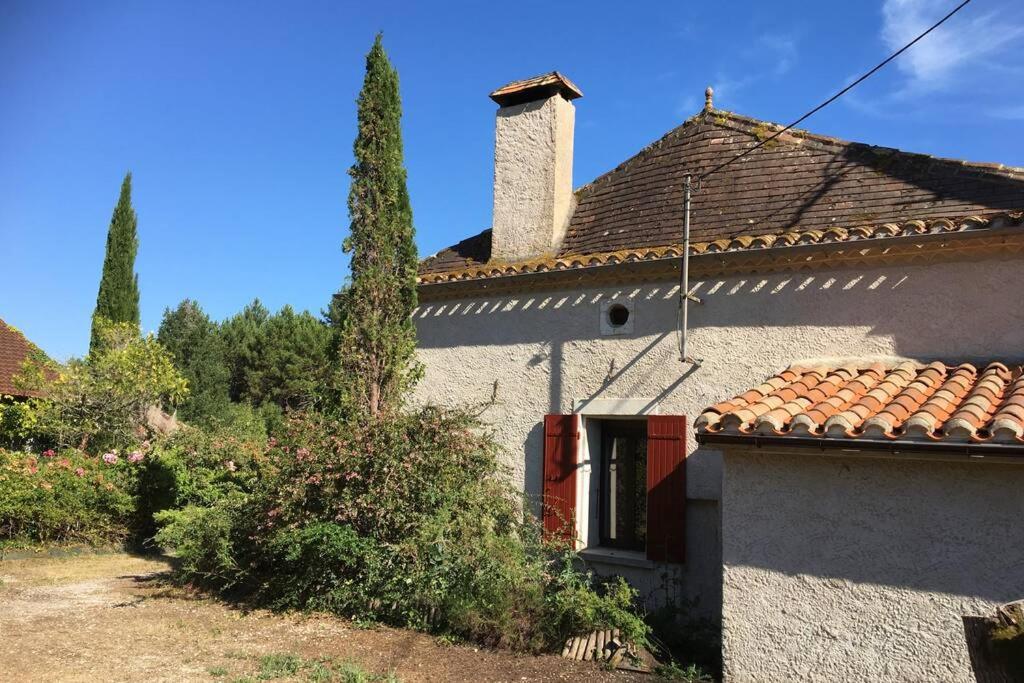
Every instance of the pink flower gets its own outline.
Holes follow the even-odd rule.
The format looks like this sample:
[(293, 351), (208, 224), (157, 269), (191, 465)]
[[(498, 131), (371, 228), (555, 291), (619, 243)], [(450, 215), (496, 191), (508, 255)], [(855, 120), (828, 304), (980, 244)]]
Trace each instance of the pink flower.
[(109, 452), (102, 455), (102, 459), (106, 464), (112, 465), (118, 462), (118, 455), (114, 452)]
[(228, 471), (233, 472), (235, 472), (237, 468), (233, 460), (230, 460), (225, 463), (225, 467)]
[(43, 451), (42, 455), (45, 457), (50, 458), (54, 457), (56, 454), (54, 450), (52, 449), (48, 449), (44, 451)]
[(77, 467), (75, 471), (76, 476), (81, 477), (85, 476), (85, 471), (82, 467)]
[(129, 454), (127, 458), (128, 462), (133, 463), (137, 463), (143, 460), (144, 456), (142, 452), (138, 451), (134, 451)]

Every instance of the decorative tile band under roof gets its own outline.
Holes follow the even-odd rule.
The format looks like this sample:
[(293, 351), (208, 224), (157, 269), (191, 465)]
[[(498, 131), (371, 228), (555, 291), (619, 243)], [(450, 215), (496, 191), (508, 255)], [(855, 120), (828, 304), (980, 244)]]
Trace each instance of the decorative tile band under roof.
[(908, 361), (893, 365), (879, 363), (830, 367), (791, 367), (749, 391), (709, 408), (694, 422), (697, 431), (709, 434), (768, 435), (812, 438), (879, 439), (946, 442), (1024, 444), (1024, 367), (993, 362), (983, 367), (965, 363), (954, 367), (937, 362), (926, 365)]
[[(1024, 225), (1024, 212), (1002, 212), (997, 214), (953, 219), (943, 218), (859, 226), (851, 228), (838, 227), (752, 236), (747, 235), (708, 242), (690, 243), (690, 255), (765, 250), (790, 246), (855, 242), (927, 234), (948, 234)], [(664, 246), (571, 256), (543, 258), (511, 263), (489, 263), (456, 270), (420, 274), (419, 284), (429, 284), (566, 270), (578, 268), (677, 258), (682, 255), (682, 245)], [(429, 257), (423, 264), (429, 265)]]

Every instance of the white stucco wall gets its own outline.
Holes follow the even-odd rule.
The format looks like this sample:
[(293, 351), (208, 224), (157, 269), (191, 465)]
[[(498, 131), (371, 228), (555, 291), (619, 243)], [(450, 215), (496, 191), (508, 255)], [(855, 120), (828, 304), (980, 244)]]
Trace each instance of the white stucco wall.
[[(663, 414), (686, 414), (693, 421), (706, 406), (740, 393), (798, 360), (834, 358), (905, 357), (932, 360), (1019, 358), (1024, 352), (1024, 271), (1020, 259), (743, 276), (695, 281), (693, 290), (705, 303), (691, 306), (690, 354), (704, 360), (698, 369), (682, 365), (678, 359), (676, 283), (668, 282), (577, 290), (544, 291), (424, 303), (414, 315), (419, 334), (419, 353), (427, 372), (417, 391), (418, 400), (442, 403), (487, 401), (497, 380), (497, 403), (483, 415), (507, 449), (514, 480), (529, 495), (539, 497), (542, 477), (542, 418), (545, 413), (569, 413), (577, 402), (607, 398), (643, 399)], [(718, 503), (721, 491), (721, 457), (715, 450), (692, 449), (687, 465), (689, 513), (687, 528), (688, 559), (682, 577), (688, 597), (699, 598), (707, 615), (716, 616), (720, 603)], [(629, 299), (635, 303), (633, 333), (601, 337), (601, 301)]]
[(816, 453), (764, 453), (730, 450), (726, 453), (722, 516), (724, 577), (723, 646), (726, 681), (974, 681), (965, 641), (962, 615), (992, 614), (995, 606), (1024, 596), (1024, 495), (1024, 465), (829, 457)]

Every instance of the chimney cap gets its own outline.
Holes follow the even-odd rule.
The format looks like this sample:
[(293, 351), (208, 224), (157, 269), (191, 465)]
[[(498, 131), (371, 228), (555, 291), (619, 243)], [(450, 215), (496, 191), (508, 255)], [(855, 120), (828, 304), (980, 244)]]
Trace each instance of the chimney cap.
[(499, 88), (490, 93), (490, 98), (502, 107), (510, 106), (547, 98), (559, 93), (567, 100), (572, 100), (584, 96), (578, 87), (570, 80), (555, 70), (549, 73), (521, 80), (514, 81)]

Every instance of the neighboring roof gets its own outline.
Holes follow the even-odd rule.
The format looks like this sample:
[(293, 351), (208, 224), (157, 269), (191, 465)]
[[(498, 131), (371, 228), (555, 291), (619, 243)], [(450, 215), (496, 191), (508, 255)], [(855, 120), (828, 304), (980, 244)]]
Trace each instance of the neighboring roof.
[[(763, 248), (788, 244), (782, 235), (800, 235), (804, 239), (828, 239), (844, 235), (870, 236), (880, 226), (922, 222), (926, 227), (938, 219), (960, 220), (966, 217), (983, 217), (1024, 210), (1024, 169), (937, 158), (792, 130), (705, 180), (693, 194), (691, 216), (691, 241), (696, 245), (726, 244), (728, 249)], [(683, 179), (688, 172), (695, 177), (773, 134), (780, 126), (712, 108), (697, 115), (610, 172), (576, 191), (578, 202), (561, 249), (546, 260), (551, 263), (576, 260), (593, 255), (665, 249), (682, 242)], [(489, 230), (422, 261), (420, 275), (478, 270), (486, 264), (525, 273), (514, 264), (490, 264)]]
[(490, 94), (490, 98), (502, 107), (515, 105), (540, 99), (545, 99), (555, 94), (561, 94), (566, 100), (572, 100), (584, 96), (579, 88), (569, 79), (556, 71), (525, 79), (514, 81), (497, 89)]
[(760, 435), (820, 439), (819, 446), (830, 440), (876, 440), (963, 443), (1024, 444), (1024, 367), (992, 362), (982, 366), (970, 364), (946, 365), (938, 361), (927, 365), (907, 361), (896, 364), (866, 363), (839, 366), (790, 367), (749, 391), (709, 408), (694, 422), (699, 434), (727, 434), (755, 437)]
[[(23, 334), (0, 319), (0, 395), (23, 396), (37, 396), (38, 392), (25, 391), (16, 387), (13, 380), (14, 376), (21, 372), (24, 361), (34, 354), (43, 354), (39, 349), (25, 338)], [(44, 353), (41, 358), (46, 358)]]

